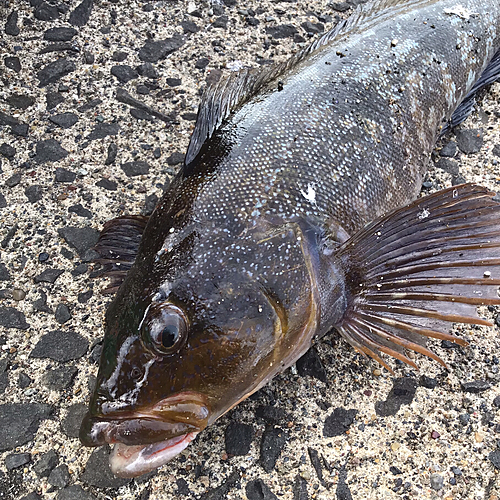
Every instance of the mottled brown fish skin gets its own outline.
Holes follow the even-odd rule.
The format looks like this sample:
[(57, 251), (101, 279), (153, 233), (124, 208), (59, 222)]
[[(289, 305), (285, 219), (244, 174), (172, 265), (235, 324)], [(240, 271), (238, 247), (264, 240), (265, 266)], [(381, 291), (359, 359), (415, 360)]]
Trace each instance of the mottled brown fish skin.
[[(385, 1), (365, 7), (365, 16), (262, 88), (238, 107), (205, 142), (193, 161), (187, 164), (160, 201), (145, 230), (135, 262), (106, 314), (106, 333), (96, 389), (81, 435), (86, 445), (100, 445), (110, 441), (111, 429), (138, 413), (150, 416), (153, 406), (176, 395), (192, 394), (192, 420), (184, 419), (180, 426), (176, 403), (165, 418), (170, 422), (156, 433), (150, 427), (128, 429), (127, 444), (140, 444), (200, 430), (290, 365), (309, 348), (312, 337), (325, 333), (342, 320), (348, 301), (343, 266), (332, 257), (337, 246), (374, 219), (415, 199), (440, 128), (450, 117), (500, 46), (500, 4), (495, 0)], [(162, 321), (182, 330), (182, 338), (171, 351), (163, 352), (151, 340), (152, 333)], [(123, 438), (114, 434), (113, 440), (123, 442)]]

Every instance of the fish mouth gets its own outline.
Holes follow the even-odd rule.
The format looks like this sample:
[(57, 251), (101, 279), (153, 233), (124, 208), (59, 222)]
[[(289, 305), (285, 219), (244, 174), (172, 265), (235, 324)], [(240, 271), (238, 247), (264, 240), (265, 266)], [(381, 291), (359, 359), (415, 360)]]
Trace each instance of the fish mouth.
[(120, 477), (133, 477), (146, 473), (163, 465), (185, 449), (198, 433), (206, 427), (211, 413), (203, 395), (191, 392), (178, 394), (164, 399), (152, 406), (134, 411), (128, 410), (111, 411), (111, 405), (102, 404), (100, 413), (93, 416), (91, 411), (84, 417), (80, 430), (80, 439), (85, 446), (100, 446), (106, 444), (114, 444), (114, 448), (110, 456), (110, 467), (113, 473)]
[(115, 444), (109, 459), (110, 468), (114, 475), (125, 478), (132, 478), (149, 472), (165, 464), (177, 455), (188, 446), (191, 441), (197, 436), (198, 432), (193, 432), (182, 435), (156, 443), (143, 446), (143, 445), (130, 446), (120, 443)]

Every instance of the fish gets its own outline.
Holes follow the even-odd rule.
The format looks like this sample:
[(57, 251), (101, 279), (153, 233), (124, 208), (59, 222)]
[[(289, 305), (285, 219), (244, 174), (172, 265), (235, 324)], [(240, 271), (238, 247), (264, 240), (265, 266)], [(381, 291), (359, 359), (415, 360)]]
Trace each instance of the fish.
[(450, 323), (492, 325), (477, 314), (477, 305), (500, 305), (500, 205), (490, 190), (474, 184), (457, 185), (425, 197), (419, 196), (430, 156), (440, 134), (464, 120), (472, 110), (476, 93), (500, 74), (500, 4), (494, 0), (376, 0), (359, 7), (354, 14), (287, 61), (260, 70), (241, 69), (208, 88), (203, 95), (184, 164), (150, 217), (128, 215), (106, 222), (96, 247), (103, 275), (112, 278), (107, 293), (116, 293), (105, 314), (105, 334), (96, 385), (80, 429), (80, 441), (87, 446), (114, 445), (110, 458), (111, 471), (118, 476), (134, 477), (158, 468), (180, 453), (200, 432), (298, 360), (315, 341), (336, 330), (361, 355), (373, 358), (390, 371), (388, 355), (417, 368), (408, 351), (418, 352), (447, 366), (426, 344), (428, 338), (447, 340), (466, 346), (465, 340), (450, 333)]

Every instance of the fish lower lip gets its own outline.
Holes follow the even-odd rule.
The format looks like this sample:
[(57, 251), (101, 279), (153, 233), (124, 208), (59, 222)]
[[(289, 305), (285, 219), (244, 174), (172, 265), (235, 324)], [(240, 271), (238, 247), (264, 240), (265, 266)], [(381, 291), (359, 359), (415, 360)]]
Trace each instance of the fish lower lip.
[(80, 439), (85, 446), (100, 446), (107, 443), (111, 444), (118, 443), (129, 446), (144, 446), (173, 439), (181, 436), (199, 432), (206, 427), (211, 413), (203, 395), (195, 393), (180, 393), (160, 401), (153, 406), (132, 411), (119, 410), (111, 412), (111, 402), (108, 408), (97, 416), (91, 412), (84, 417), (80, 431)]
[(121, 443), (116, 443), (110, 456), (110, 468), (114, 475), (121, 477), (135, 477), (151, 471), (163, 465), (181, 452), (196, 436), (199, 432), (193, 432), (148, 445), (142, 445), (128, 446)]

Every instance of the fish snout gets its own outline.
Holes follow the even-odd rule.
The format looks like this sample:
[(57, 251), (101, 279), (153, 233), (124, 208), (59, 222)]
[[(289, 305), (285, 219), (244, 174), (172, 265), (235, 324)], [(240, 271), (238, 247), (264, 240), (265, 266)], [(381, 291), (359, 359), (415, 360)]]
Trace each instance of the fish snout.
[[(183, 393), (162, 400), (151, 407), (134, 410), (111, 412), (104, 402), (98, 406), (103, 411), (97, 414), (93, 411), (87, 413), (82, 422), (80, 430), (80, 440), (86, 446), (100, 446), (106, 444), (121, 443), (129, 446), (150, 444), (194, 432), (199, 432), (207, 426), (211, 412), (202, 395), (190, 393)], [(98, 407), (93, 406), (94, 410)]]

